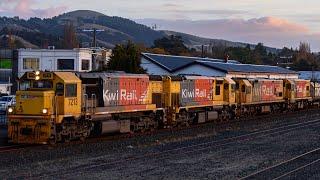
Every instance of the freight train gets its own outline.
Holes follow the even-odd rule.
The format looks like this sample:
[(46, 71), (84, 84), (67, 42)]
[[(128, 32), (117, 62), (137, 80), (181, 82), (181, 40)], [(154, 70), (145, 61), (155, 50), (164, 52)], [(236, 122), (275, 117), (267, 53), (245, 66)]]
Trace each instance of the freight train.
[(8, 108), (8, 140), (13, 143), (36, 144), (65, 142), (76, 139), (83, 140), (91, 135), (98, 135), (110, 133), (127, 133), (180, 126), (187, 126), (197, 123), (203, 123), (211, 121), (218, 122), (230, 120), (241, 117), (253, 116), (257, 114), (290, 111), (308, 107), (312, 105), (319, 105), (320, 99), (320, 84), (310, 82), (310, 80), (294, 79), (250, 79), (196, 76), (185, 75), (173, 76), (161, 76), (141, 74), (128, 74), (119, 72), (113, 73), (104, 73), (41, 72), (26, 72), (18, 81), (19, 89), (16, 93), (16, 106)]

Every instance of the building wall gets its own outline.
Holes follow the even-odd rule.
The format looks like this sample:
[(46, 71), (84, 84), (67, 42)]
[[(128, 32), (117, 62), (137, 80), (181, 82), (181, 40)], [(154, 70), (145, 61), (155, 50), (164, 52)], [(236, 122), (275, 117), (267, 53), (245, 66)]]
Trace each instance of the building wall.
[(299, 78), (302, 79), (307, 79), (311, 80), (312, 79), (316, 81), (320, 81), (320, 71), (299, 71)]
[(170, 72), (169, 72), (161, 67), (157, 65), (143, 57), (141, 59), (141, 67), (146, 70), (147, 70), (148, 75), (149, 74), (156, 75), (170, 75)]
[[(46, 71), (44, 70), (53, 71), (60, 71), (62, 70), (58, 70), (58, 59), (74, 59), (74, 69), (72, 70), (65, 70), (68, 71), (75, 71), (80, 72), (87, 71), (91, 71), (92, 65), (92, 54), (90, 50), (84, 49), (62, 50), (39, 49), (38, 49), (19, 49), (18, 52), (18, 77), (21, 77), (24, 73), (28, 71), (32, 71), (32, 69), (24, 69), (23, 66), (23, 59), (26, 58), (35, 58), (39, 59), (39, 70)], [(89, 60), (89, 70), (82, 70), (81, 67), (83, 58), (84, 59)]]
[(177, 71), (174, 73), (175, 75), (182, 74), (189, 74), (206, 76), (223, 77), (227, 75), (224, 72), (220, 71), (197, 64), (193, 64), (195, 65), (192, 65)]

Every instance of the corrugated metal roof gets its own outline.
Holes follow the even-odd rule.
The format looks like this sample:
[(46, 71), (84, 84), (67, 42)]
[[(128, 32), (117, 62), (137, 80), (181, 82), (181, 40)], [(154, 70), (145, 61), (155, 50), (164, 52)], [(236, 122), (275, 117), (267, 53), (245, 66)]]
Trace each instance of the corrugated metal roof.
[[(169, 71), (172, 72), (187, 66), (193, 64), (198, 62), (196, 61), (215, 62), (224, 62), (224, 60), (218, 59), (205, 58), (197, 57), (178, 56), (166, 55), (156, 54), (146, 53), (142, 53), (143, 56), (148, 59), (163, 67), (164, 68)], [(231, 63), (235, 63), (239, 64), (239, 62), (234, 60), (230, 60), (227, 62)]]
[(296, 74), (297, 72), (286, 69), (281, 67), (275, 66), (263, 65), (243, 64), (224, 63), (212, 62), (199, 62), (199, 63), (210, 67), (216, 69), (229, 73), (230, 72), (235, 72), (254, 73), (267, 73), (286, 74)]
[(226, 63), (223, 61), (225, 60), (217, 59), (204, 58), (196, 57), (176, 56), (156, 54), (142, 53), (142, 56), (160, 66), (170, 72), (174, 72), (185, 67), (195, 64), (199, 64), (207, 67), (222, 71), (226, 73), (233, 72), (256, 73), (264, 73), (287, 74), (297, 74), (297, 72), (286, 69), (281, 67), (275, 66), (264, 65), (242, 64), (235, 60), (230, 60)]

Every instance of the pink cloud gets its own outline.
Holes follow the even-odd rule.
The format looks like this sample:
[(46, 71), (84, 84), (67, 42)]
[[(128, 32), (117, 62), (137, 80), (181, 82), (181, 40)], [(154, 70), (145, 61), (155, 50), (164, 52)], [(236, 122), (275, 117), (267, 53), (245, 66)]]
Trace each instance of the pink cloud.
[(33, 4), (37, 3), (37, 0), (1, 0), (0, 5), (0, 12), (2, 15), (13, 16), (18, 16), (22, 18), (37, 17), (42, 18), (55, 16), (67, 10), (67, 6), (62, 6), (46, 8), (42, 9), (36, 9), (32, 8)]
[(253, 43), (263, 42), (265, 45), (281, 48), (285, 46), (296, 47), (300, 41), (306, 41), (311, 43), (312, 50), (320, 51), (320, 44), (315, 42), (320, 42), (320, 36), (317, 35), (310, 32), (308, 28), (302, 25), (282, 19), (274, 17), (264, 17), (260, 18), (253, 18), (248, 20), (242, 19), (228, 19), (206, 20), (191, 21), (189, 20), (160, 20), (152, 19), (138, 20), (138, 22), (143, 23), (147, 25), (152, 24), (157, 24), (162, 30), (171, 30), (195, 35), (209, 38), (220, 39), (224, 39), (234, 41)]

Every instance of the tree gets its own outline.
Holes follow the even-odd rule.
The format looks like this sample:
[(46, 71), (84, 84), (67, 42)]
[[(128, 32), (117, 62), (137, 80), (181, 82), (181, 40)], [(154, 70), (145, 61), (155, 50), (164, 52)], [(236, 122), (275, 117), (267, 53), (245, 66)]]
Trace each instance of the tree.
[(311, 52), (310, 44), (306, 42), (300, 42), (299, 49), (299, 53), (304, 54), (312, 53)]
[(293, 58), (293, 64), (292, 66), (294, 70), (314, 70), (319, 68), (319, 63), (316, 59), (315, 55), (311, 53), (311, 49), (309, 43), (305, 42), (300, 42), (299, 49), (294, 55)]
[(141, 53), (138, 47), (130, 41), (128, 41), (126, 45), (120, 44), (116, 45), (114, 49), (111, 57), (107, 67), (109, 70), (124, 71), (128, 73), (145, 73), (145, 70), (139, 65), (141, 64), (140, 53)]
[(160, 48), (151, 48), (146, 50), (148, 51), (148, 52), (156, 54), (167, 54), (167, 53), (164, 49)]
[(78, 48), (79, 46), (79, 44), (77, 38), (75, 29), (73, 25), (73, 23), (69, 22), (65, 24), (64, 29), (64, 37), (63, 46), (65, 49), (69, 49)]
[(176, 36), (172, 35), (168, 37), (164, 37), (160, 39), (155, 40), (154, 43), (154, 47), (152, 48), (158, 48), (163, 49), (167, 52), (172, 55), (184, 55), (189, 54), (190, 50), (185, 46), (181, 36)]

